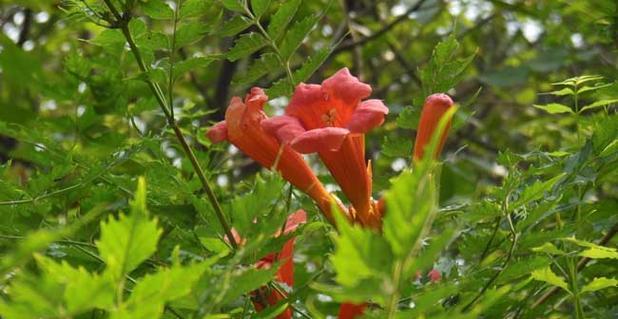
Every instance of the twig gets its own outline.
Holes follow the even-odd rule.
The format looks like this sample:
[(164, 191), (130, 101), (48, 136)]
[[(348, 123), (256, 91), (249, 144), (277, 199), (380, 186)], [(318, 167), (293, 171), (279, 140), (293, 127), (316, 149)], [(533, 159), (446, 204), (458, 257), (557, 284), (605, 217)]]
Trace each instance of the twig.
[(507, 254), (506, 258), (503, 262), (501, 266), (498, 270), (483, 287), (476, 297), (474, 298), (462, 309), (464, 312), (469, 310), (469, 309), (489, 288), (498, 278), (502, 272), (506, 269), (512, 258), (518, 241), (518, 235), (515, 229), (509, 210), (508, 199), (510, 195), (510, 192), (507, 192), (502, 207), (502, 209), (508, 222), (510, 232), (512, 237), (511, 241), (511, 245)]
[[(191, 147), (189, 145), (175, 119), (166, 100), (164, 93), (158, 84), (149, 78), (146, 78), (146, 82), (153, 93), (166, 118), (168, 123), (174, 132), (185, 153), (189, 159), (195, 171), (212, 206), (216, 216), (224, 231), (232, 248), (237, 249), (238, 245), (232, 234), (230, 226), (225, 218), (223, 211), (218, 201), (212, 188), (209, 183), (201, 166)], [(128, 25), (130, 18), (126, 13), (121, 16), (110, 0), (103, 0), (114, 16), (132, 52), (136, 60), (141, 71), (147, 73), (149, 70), (142, 57), (141, 52), (137, 46), (130, 32)]]

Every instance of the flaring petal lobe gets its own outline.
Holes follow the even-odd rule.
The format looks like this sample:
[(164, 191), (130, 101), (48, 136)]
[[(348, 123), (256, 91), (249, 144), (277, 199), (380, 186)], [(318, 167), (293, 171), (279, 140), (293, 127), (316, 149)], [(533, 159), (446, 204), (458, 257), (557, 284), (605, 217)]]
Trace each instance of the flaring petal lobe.
[(323, 81), (322, 86), (323, 90), (329, 95), (341, 100), (346, 103), (355, 104), (371, 95), (372, 90), (370, 85), (362, 82), (356, 77), (351, 74), (347, 68), (343, 68), (329, 78)]
[(333, 127), (325, 127), (327, 128), (322, 128), (310, 130), (300, 135), (292, 141), (292, 145), (293, 149), (302, 154), (306, 154), (324, 151), (329, 151), (336, 150), (340, 148), (345, 138), (350, 132), (348, 129)]
[(365, 133), (378, 126), (382, 125), (385, 119), (385, 115), (390, 111), (388, 109), (381, 100), (372, 99), (361, 102), (352, 115), (351, 119), (347, 127), (352, 133)]
[(227, 140), (227, 124), (225, 121), (221, 121), (212, 126), (207, 132), (207, 136), (209, 140), (213, 143), (219, 143), (224, 141)]
[(261, 122), (262, 128), (269, 134), (276, 136), (280, 143), (285, 144), (291, 142), (295, 138), (305, 132), (305, 130), (298, 119), (295, 117), (284, 115), (282, 116), (278, 116), (266, 119)]

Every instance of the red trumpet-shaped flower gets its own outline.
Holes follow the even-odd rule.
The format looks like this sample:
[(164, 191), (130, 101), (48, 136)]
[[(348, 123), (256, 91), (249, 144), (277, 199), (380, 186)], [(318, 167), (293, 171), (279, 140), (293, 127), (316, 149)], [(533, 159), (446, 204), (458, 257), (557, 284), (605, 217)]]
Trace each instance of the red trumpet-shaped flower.
[[(448, 95), (440, 93), (441, 94), (432, 94), (425, 100), (421, 114), (415, 142), (413, 160), (417, 161), (423, 158), (425, 148), (430, 141), (433, 134), (437, 128), (440, 120), (445, 114), (454, 104), (452, 100)], [(433, 155), (435, 159), (440, 155), (446, 139), (450, 125), (450, 120), (440, 138)]]
[[(294, 238), (287, 241), (279, 253), (273, 253), (263, 258), (256, 263), (256, 268), (270, 268), (275, 262), (282, 262), (276, 274), (277, 281), (285, 284), (289, 287), (293, 287), (294, 281), (294, 265), (293, 260)], [(279, 302), (287, 298), (284, 292), (277, 290), (263, 287), (253, 293), (253, 304), (258, 312), (269, 306), (275, 305)], [(306, 222), (306, 214), (304, 210), (300, 210), (290, 215), (287, 220), (283, 233), (287, 234), (294, 231), (299, 225)], [(284, 312), (277, 316), (277, 319), (288, 319), (292, 318), (292, 310), (288, 307)]]
[(239, 97), (232, 98), (225, 115), (225, 120), (214, 125), (207, 133), (208, 138), (215, 143), (227, 140), (238, 148), (245, 154), (253, 159), (266, 168), (276, 170), (290, 183), (310, 196), (330, 221), (331, 219), (331, 202), (335, 200), (311, 170), (299, 153), (295, 151), (288, 145), (280, 144), (277, 139), (263, 130), (261, 123), (268, 118), (263, 111), (263, 107), (268, 98), (261, 88), (253, 87), (243, 102)]
[(365, 161), (365, 145), (364, 134), (373, 128), (382, 124), (389, 109), (378, 99), (363, 100), (371, 94), (372, 90), (369, 85), (361, 82), (355, 77), (351, 75), (348, 69), (344, 68), (331, 77), (323, 81), (321, 85), (300, 83), (297, 87), (283, 116), (274, 117), (261, 123), (266, 132), (273, 132), (283, 144), (289, 144), (300, 153), (317, 153), (352, 204), (357, 218), (364, 225), (378, 226), (380, 218), (372, 198), (371, 165)]

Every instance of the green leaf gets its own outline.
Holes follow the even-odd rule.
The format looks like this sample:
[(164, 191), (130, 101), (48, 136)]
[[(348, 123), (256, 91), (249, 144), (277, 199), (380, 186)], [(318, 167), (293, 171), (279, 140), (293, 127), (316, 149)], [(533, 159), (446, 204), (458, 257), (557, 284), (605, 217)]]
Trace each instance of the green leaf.
[(282, 57), (285, 61), (292, 55), (301, 44), (305, 38), (309, 33), (316, 23), (319, 17), (314, 15), (311, 15), (298, 22), (293, 25), (285, 35), (279, 49)]
[(272, 207), (276, 205), (281, 196), (281, 192), (276, 192), (272, 190), (280, 190), (284, 188), (284, 181), (277, 174), (266, 174), (265, 177), (258, 176), (251, 192), (238, 197), (233, 200), (229, 211), (233, 212), (234, 226), (241, 235), (250, 234), (256, 235), (256, 228), (266, 233), (272, 233), (278, 229), (283, 223), (285, 217), (284, 213), (274, 217), (272, 213)]
[(547, 242), (542, 245), (541, 246), (532, 248), (533, 252), (538, 252), (550, 254), (555, 255), (565, 255), (566, 253), (556, 247), (556, 246), (549, 242)]
[(240, 296), (248, 293), (266, 285), (274, 277), (278, 267), (272, 267), (269, 269), (260, 269), (250, 268), (242, 270), (236, 270), (232, 272), (228, 278), (221, 278), (218, 280), (230, 280), (235, 284), (231, 285), (222, 282), (218, 283), (222, 293), (221, 302), (224, 304), (232, 301)]
[[(457, 84), (461, 78), (462, 74), (472, 61), (475, 55), (474, 53), (464, 58), (457, 59), (457, 55), (460, 45), (454, 36), (450, 36), (437, 44), (433, 52), (430, 62), (420, 69), (420, 77), (422, 81), (423, 91), (423, 97), (438, 92), (446, 92)], [(416, 104), (420, 104), (423, 102), (418, 100)]]
[(35, 256), (39, 268), (43, 271), (45, 277), (56, 284), (64, 286), (64, 299), (67, 309), (71, 313), (78, 313), (95, 307), (105, 309), (113, 304), (114, 291), (114, 287), (111, 281), (107, 277), (89, 273), (83, 268), (74, 268), (66, 262), (58, 263), (51, 259), (40, 255)]
[(583, 251), (579, 253), (579, 255), (585, 257), (593, 259), (602, 259), (606, 258), (611, 259), (618, 259), (618, 250), (613, 248), (602, 246), (589, 242), (581, 240), (576, 239), (571, 237), (572, 238), (563, 238), (563, 240), (573, 243), (579, 246), (587, 248)]
[(272, 16), (269, 24), (267, 29), (267, 33), (269, 34), (272, 39), (277, 40), (282, 34), (286, 27), (292, 20), (302, 1), (303, 0), (287, 0), (282, 2), (281, 6), (277, 9), (276, 13)]
[(386, 194), (387, 210), (383, 225), (384, 235), (390, 244), (395, 255), (402, 257), (407, 255), (413, 250), (419, 251), (422, 239), (426, 234), (434, 215), (437, 210), (436, 203), (435, 175), (426, 171), (415, 170), (414, 172), (406, 171), (397, 178), (390, 189)]
[[(277, 57), (274, 53), (269, 52), (261, 55), (259, 59), (252, 61), (254, 62), (250, 65), (245, 74), (239, 74), (238, 79), (235, 80), (235, 84), (240, 85), (248, 85), (254, 83), (267, 74), (279, 71), (281, 67), (279, 61)], [(269, 91), (269, 96), (276, 96)]]
[(300, 68), (294, 71), (293, 76), (295, 84), (306, 81), (320, 68), (327, 59), (332, 52), (332, 48), (324, 48), (319, 50), (305, 61)]
[(563, 88), (563, 89), (555, 91), (553, 91), (545, 93), (543, 94), (549, 94), (557, 96), (574, 95), (574, 93), (573, 89), (569, 88)]
[(251, 0), (251, 5), (254, 15), (259, 18), (260, 17), (265, 13), (268, 8), (270, 4), (271, 0)]
[(169, 268), (162, 269), (153, 274), (150, 274), (140, 279), (134, 287), (130, 296), (121, 311), (114, 315), (119, 318), (145, 319), (154, 318), (159, 318), (163, 313), (165, 304), (169, 302), (184, 296), (191, 292), (192, 288), (201, 277), (207, 264), (193, 264), (195, 265), (183, 266), (176, 265)]
[(228, 51), (226, 55), (229, 61), (235, 61), (239, 59), (247, 56), (257, 51), (266, 45), (267, 43), (266, 39), (261, 35), (252, 31), (251, 33), (241, 35), (236, 41), (233, 47)]
[(533, 104), (534, 107), (545, 111), (551, 114), (555, 114), (568, 113), (574, 114), (574, 111), (569, 107), (565, 105), (557, 103), (551, 103), (549, 104), (543, 105)]
[(420, 107), (405, 107), (399, 114), (397, 118), (397, 123), (398, 127), (408, 129), (417, 129), (420, 118)]
[[(330, 48), (325, 48), (320, 50), (304, 62), (301, 67), (294, 71), (292, 75), (296, 84), (306, 81), (312, 76), (326, 60), (332, 51)], [(268, 95), (272, 97), (282, 96), (291, 94), (293, 90), (293, 85), (291, 85), (289, 79), (285, 76), (273, 84), (273, 86), (267, 90)]]
[(412, 153), (412, 141), (409, 137), (397, 136), (385, 136), (382, 145), (381, 149), (381, 153), (388, 157), (393, 158), (400, 157), (405, 158), (409, 157)]
[(206, 68), (209, 64), (216, 60), (215, 58), (211, 57), (192, 57), (185, 60), (179, 62), (174, 65), (173, 71), (175, 80), (178, 76), (182, 76), (185, 73), (193, 70)]
[(613, 278), (599, 277), (595, 277), (591, 282), (587, 284), (582, 288), (581, 293), (598, 291), (599, 290), (612, 287), (618, 287), (618, 280)]
[(546, 192), (549, 192), (557, 182), (561, 180), (566, 173), (562, 173), (546, 181), (542, 181), (536, 180), (533, 184), (526, 187), (522, 192), (519, 198), (513, 203), (512, 207), (519, 207), (528, 203), (542, 198)]
[(156, 219), (149, 219), (146, 207), (146, 189), (144, 178), (138, 179), (138, 187), (134, 199), (131, 204), (131, 212), (129, 216), (120, 213), (117, 219), (112, 216), (105, 222), (101, 224), (101, 234), (100, 238), (96, 243), (98, 249), (101, 257), (107, 266), (107, 270), (117, 280), (133, 270), (156, 251), (157, 243), (162, 232), (162, 230), (158, 228)]
[(244, 9), (243, 4), (241, 0), (219, 0), (225, 8), (231, 11), (242, 13), (240, 12), (244, 12)]
[(334, 239), (336, 248), (334, 255), (330, 258), (337, 273), (336, 279), (339, 284), (349, 287), (354, 287), (360, 284), (363, 280), (368, 279), (386, 277), (390, 274), (393, 262), (390, 247), (383, 237), (372, 231), (361, 227), (357, 225), (352, 225), (338, 212), (335, 216), (339, 233)]
[(585, 106), (582, 108), (581, 108), (580, 112), (582, 112), (586, 110), (593, 109), (609, 105), (618, 103), (618, 99), (608, 99), (604, 100), (600, 100)]
[(179, 14), (180, 19), (196, 17), (203, 15), (208, 11), (208, 9), (212, 7), (214, 2), (213, 0), (187, 0), (182, 3)]
[(566, 282), (564, 278), (558, 276), (553, 272), (549, 266), (541, 269), (534, 270), (531, 275), (533, 279), (540, 281), (546, 282), (550, 284), (561, 288), (570, 293), (571, 293)]
[(244, 30), (253, 24), (253, 21), (241, 15), (238, 15), (225, 22), (222, 27), (218, 34), (222, 36), (229, 36), (234, 35)]
[(174, 16), (174, 11), (162, 0), (150, 0), (142, 3), (142, 7), (146, 15), (154, 19), (158, 19), (163, 20), (172, 19)]
[(200, 22), (192, 22), (184, 24), (179, 26), (176, 32), (176, 47), (180, 48), (185, 45), (193, 43), (201, 39), (206, 33), (203, 26)]

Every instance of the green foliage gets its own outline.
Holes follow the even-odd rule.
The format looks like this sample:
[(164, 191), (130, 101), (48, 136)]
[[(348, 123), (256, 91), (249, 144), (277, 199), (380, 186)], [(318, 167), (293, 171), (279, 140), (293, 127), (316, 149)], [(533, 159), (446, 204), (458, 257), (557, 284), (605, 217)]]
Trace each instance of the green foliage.
[[(618, 86), (615, 63), (617, 5), (614, 1), (342, 1), (320, 0), (83, 0), (43, 1), (2, 1), (0, 48), (0, 215), (0, 317), (8, 318), (275, 318), (288, 308), (299, 318), (335, 317), (342, 302), (367, 303), (365, 318), (615, 318), (618, 289), (617, 252), (618, 194)], [(386, 200), (380, 227), (364, 228), (336, 214), (337, 225), (330, 225), (304, 191), (292, 188), (278, 174), (268, 173), (228, 143), (212, 144), (204, 135), (212, 123), (221, 121), (232, 96), (244, 97), (251, 86), (264, 88), (272, 100), (264, 107), (267, 114), (281, 114), (298, 82), (319, 83), (344, 66), (374, 89), (368, 98), (383, 100), (390, 112), (383, 125), (365, 134), (365, 159), (371, 159), (373, 200)], [(413, 139), (426, 95), (446, 91), (458, 105), (441, 161), (411, 161)], [(294, 286), (281, 283), (279, 252), (293, 238)], [(327, 189), (349, 206), (332, 177), (314, 155), (304, 157)], [(308, 223), (289, 234), (281, 234), (289, 214), (300, 209), (307, 211)], [(261, 292), (280, 291), (282, 298), (258, 313)], [(239, 236), (236, 249), (226, 237), (228, 230)]]

